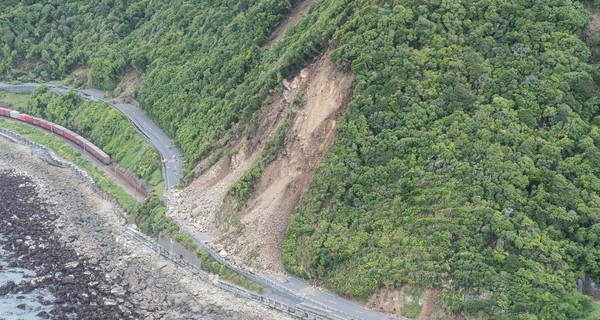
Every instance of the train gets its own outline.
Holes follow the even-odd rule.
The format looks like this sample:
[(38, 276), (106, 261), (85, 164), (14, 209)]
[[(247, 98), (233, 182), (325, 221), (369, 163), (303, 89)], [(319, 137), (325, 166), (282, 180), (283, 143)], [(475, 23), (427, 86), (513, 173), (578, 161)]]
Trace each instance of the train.
[(0, 116), (11, 118), (37, 126), (61, 136), (69, 140), (82, 148), (96, 158), (105, 165), (108, 165), (112, 163), (111, 157), (102, 150), (87, 140), (76, 133), (68, 129), (54, 123), (23, 113), (7, 108), (6, 106), (0, 105)]

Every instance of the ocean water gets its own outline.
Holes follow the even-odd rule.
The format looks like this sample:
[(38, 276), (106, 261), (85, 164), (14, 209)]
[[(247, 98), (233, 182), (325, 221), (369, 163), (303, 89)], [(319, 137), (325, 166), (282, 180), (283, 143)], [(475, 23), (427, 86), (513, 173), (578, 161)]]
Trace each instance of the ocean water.
[[(0, 320), (33, 320), (42, 319), (38, 314), (43, 311), (49, 313), (52, 309), (51, 305), (44, 306), (39, 300), (50, 301), (54, 299), (49, 291), (41, 289), (37, 289), (27, 294), (16, 294), (0, 295)], [(8, 267), (9, 262), (6, 259), (8, 253), (0, 248), (0, 286), (3, 286), (12, 281), (18, 284), (23, 281), (31, 281), (35, 279), (35, 272), (25, 269)], [(0, 235), (0, 243), (5, 240)]]

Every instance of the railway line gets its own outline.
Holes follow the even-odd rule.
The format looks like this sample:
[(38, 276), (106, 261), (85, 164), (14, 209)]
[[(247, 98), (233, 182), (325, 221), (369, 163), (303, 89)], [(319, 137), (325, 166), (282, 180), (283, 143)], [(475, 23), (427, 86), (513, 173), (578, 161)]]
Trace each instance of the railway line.
[[(159, 152), (163, 165), (163, 176), (165, 183), (165, 190), (169, 190), (177, 185), (182, 177), (181, 172), (184, 164), (180, 150), (175, 145), (172, 139), (167, 136), (146, 114), (144, 111), (139, 108), (139, 104), (135, 100), (130, 103), (113, 103), (105, 98), (105, 92), (95, 89), (75, 89), (74, 91), (87, 100), (107, 102), (126, 116), (126, 117), (134, 126), (139, 134), (145, 139)], [(0, 91), (25, 94), (30, 93), (43, 84), (31, 83), (27, 83), (15, 85), (0, 82)], [(55, 93), (62, 94), (68, 92), (71, 88), (60, 86), (54, 83), (46, 83)]]
[[(367, 309), (363, 306), (321, 289), (316, 289), (304, 281), (289, 275), (283, 280), (268, 274), (256, 274), (247, 272), (233, 265), (221, 257), (207, 245), (205, 236), (181, 226), (181, 230), (189, 235), (195, 243), (206, 251), (216, 260), (227, 268), (248, 279), (265, 287), (268, 291), (263, 295), (259, 295), (220, 280), (212, 282), (217, 286), (243, 297), (261, 302), (267, 306), (301, 319), (319, 320), (323, 319), (380, 320), (387, 320), (391, 319), (408, 320), (407, 318), (391, 318), (385, 314)], [(159, 153), (163, 162), (163, 173), (165, 181), (165, 190), (169, 190), (177, 185), (181, 178), (181, 172), (183, 165), (181, 153), (174, 145), (173, 141), (157, 126), (156, 126), (134, 100), (131, 104), (121, 103), (113, 103), (104, 97), (104, 92), (96, 89), (76, 89), (77, 93), (84, 98), (90, 100), (107, 102), (124, 114), (137, 130)], [(137, 239), (150, 249), (159, 253), (192, 272), (199, 274), (198, 268), (194, 267), (189, 261), (181, 258), (184, 254), (163, 248), (151, 239), (130, 228), (127, 236)], [(15, 93), (31, 93), (41, 84), (30, 83), (15, 85), (0, 83), (0, 90)], [(60, 94), (68, 92), (70, 88), (59, 86), (53, 83), (46, 84), (54, 91)], [(167, 209), (170, 203), (166, 198)]]
[(50, 132), (61, 138), (65, 142), (80, 152), (86, 158), (94, 163), (96, 168), (100, 170), (122, 188), (128, 191), (138, 202), (142, 202), (148, 196), (148, 192), (141, 179), (130, 173), (126, 170), (119, 167), (118, 164), (112, 162), (111, 157), (101, 149), (76, 133), (52, 122), (10, 109), (0, 104), (0, 117), (4, 117), (7, 121), (22, 122)]

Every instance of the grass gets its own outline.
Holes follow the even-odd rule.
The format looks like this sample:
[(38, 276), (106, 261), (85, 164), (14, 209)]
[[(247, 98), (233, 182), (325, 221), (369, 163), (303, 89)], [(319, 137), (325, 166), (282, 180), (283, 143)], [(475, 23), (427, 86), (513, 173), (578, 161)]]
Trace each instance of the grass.
[[(78, 107), (68, 112), (66, 120), (46, 119), (53, 121), (82, 135), (109, 154), (120, 166), (135, 174), (146, 182), (150, 189), (162, 184), (162, 168), (158, 152), (148, 143), (137, 134), (134, 127), (130, 124), (126, 117), (117, 110), (104, 103), (86, 101), (80, 103)], [(0, 92), (0, 101), (10, 107), (22, 112), (32, 113), (30, 105), (32, 94), (19, 94)], [(47, 103), (61, 104), (60, 97), (45, 98)]]
[(20, 94), (4, 92), (0, 92), (0, 101), (9, 107), (20, 111), (27, 112), (29, 111), (28, 100), (30, 96), (29, 94)]
[(416, 303), (410, 303), (404, 305), (401, 310), (402, 311), (402, 315), (408, 318), (414, 319), (418, 318), (421, 312), (422, 306)]
[(138, 204), (134, 197), (130, 195), (108, 178), (88, 160), (86, 159), (77, 151), (71, 146), (49, 133), (33, 127), (0, 119), (0, 127), (10, 130), (19, 134), (32, 141), (45, 146), (56, 153), (60, 157), (69, 161), (75, 164), (86, 171), (99, 187), (116, 199), (119, 204), (124, 208), (127, 213), (131, 212)]

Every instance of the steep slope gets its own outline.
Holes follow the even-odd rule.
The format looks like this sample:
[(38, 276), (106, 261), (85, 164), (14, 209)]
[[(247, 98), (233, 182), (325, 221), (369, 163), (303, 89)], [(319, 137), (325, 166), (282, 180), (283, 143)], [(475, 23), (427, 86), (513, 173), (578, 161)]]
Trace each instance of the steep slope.
[[(284, 80), (284, 91), (272, 104), (263, 117), (252, 139), (242, 137), (227, 148), (229, 152), (201, 174), (198, 178), (182, 191), (173, 191), (173, 196), (179, 204), (172, 212), (173, 219), (221, 240), (214, 244), (230, 253), (230, 258), (253, 268), (281, 272), (283, 268), (281, 253), (287, 227), (301, 195), (305, 191), (315, 167), (335, 136), (335, 124), (351, 97), (352, 74), (342, 73), (330, 62), (330, 54), (327, 53), (289, 82)], [(253, 189), (253, 196), (239, 208), (230, 189), (258, 161), (266, 143), (273, 138), (288, 118), (293, 120), (285, 130), (285, 138), (274, 159), (267, 164)]]
[[(214, 150), (237, 150), (239, 157), (224, 158), (212, 170), (216, 178), (199, 178), (219, 189), (217, 198), (233, 189), (236, 203), (227, 203), (218, 218), (244, 233), (243, 222), (256, 229), (252, 209), (268, 208), (269, 177), (279, 170), (271, 149), (267, 162), (262, 156), (263, 145), (279, 134), (276, 129), (287, 116), (268, 117), (284, 79), (291, 79), (330, 47), (332, 62), (355, 77), (352, 101), (336, 124), (337, 138), (319, 163), (291, 221), (284, 247), (285, 268), (299, 275), (320, 282), (345, 295), (367, 300), (374, 292), (402, 289), (405, 285), (444, 289), (437, 298), (442, 313), (504, 319), (571, 319), (586, 315), (590, 300), (577, 292), (577, 279), (585, 274), (600, 280), (600, 196), (600, 107), (598, 66), (589, 64), (590, 51), (579, 37), (590, 22), (582, 2), (570, 0), (521, 1), (314, 0), (297, 25), (287, 28), (286, 36), (269, 49), (272, 32), (300, 2), (261, 0), (223, 0), (199, 3), (191, 1), (108, 0), (86, 4), (74, 0), (28, 5), (16, 0), (0, 3), (4, 19), (0, 19), (0, 72), (5, 78), (62, 77), (77, 66), (90, 65), (93, 85), (113, 89), (125, 71), (137, 68), (144, 73), (137, 96), (157, 122), (177, 138), (191, 169)], [(189, 208), (200, 217), (221, 204), (217, 200), (204, 207)], [(183, 213), (181, 222), (202, 224), (202, 219)], [(282, 172), (293, 169), (293, 162), (282, 164)], [(247, 147), (239, 141), (258, 139)]]
[[(274, 271), (283, 271), (282, 248), (288, 224), (302, 194), (306, 189), (316, 166), (336, 135), (335, 129), (337, 121), (351, 98), (351, 86), (353, 78), (350, 73), (340, 73), (329, 60), (329, 53), (325, 55), (303, 71), (288, 85), (287, 100), (302, 99), (294, 109), (295, 116), (285, 135), (285, 140), (277, 155), (276, 159), (266, 165), (260, 178), (255, 184), (253, 195), (239, 211), (241, 228), (228, 231), (224, 235), (224, 246), (228, 252), (233, 253), (245, 264), (256, 268)], [(224, 207), (223, 211), (236, 209)]]
[(356, 74), (355, 98), (339, 125), (339, 137), (319, 168), (292, 221), (284, 251), (286, 264), (293, 273), (320, 280), (342, 293), (365, 298), (380, 287), (399, 288), (404, 284), (446, 288), (441, 298), (446, 313), (482, 314), (492, 318), (539, 318), (570, 319), (582, 315), (590, 300), (577, 293), (577, 278), (587, 272), (598, 280), (599, 172), (598, 84), (592, 78), (596, 71), (588, 65), (589, 51), (578, 37), (588, 21), (582, 4), (553, 0), (533, 5), (514, 0), (500, 4), (486, 1), (418, 4), (409, 1), (395, 6), (384, 2), (370, 1), (361, 8), (335, 36), (340, 48), (331, 56)]
[(304, 0), (295, 7), (287, 18), (281, 23), (277, 27), (270, 37), (271, 38), (266, 45), (266, 48), (270, 49), (277, 43), (281, 41), (284, 37), (287, 30), (291, 27), (297, 25), (301, 18), (306, 15), (310, 7), (312, 0)]

